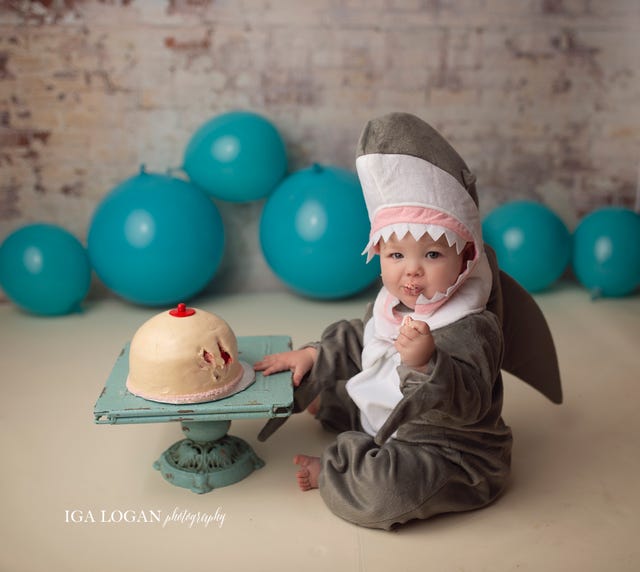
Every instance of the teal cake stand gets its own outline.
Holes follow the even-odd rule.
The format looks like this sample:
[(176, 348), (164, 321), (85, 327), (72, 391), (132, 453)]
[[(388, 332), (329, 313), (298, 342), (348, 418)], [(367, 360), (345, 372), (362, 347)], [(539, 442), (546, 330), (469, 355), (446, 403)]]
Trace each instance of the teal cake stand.
[[(128, 374), (129, 348), (128, 342), (122, 350), (94, 407), (94, 421), (99, 424), (126, 424), (168, 422), (179, 421), (185, 437), (168, 448), (153, 465), (169, 483), (201, 494), (239, 481), (265, 465), (247, 442), (228, 433), (232, 419), (288, 417), (293, 408), (293, 391), (290, 372), (285, 372), (265, 377), (258, 371), (254, 383), (242, 391), (220, 400), (196, 404), (167, 404), (150, 401), (131, 394), (126, 388), (126, 379)], [(256, 336), (252, 337), (238, 337), (239, 359), (251, 365), (265, 355), (290, 350), (292, 340), (286, 336)]]

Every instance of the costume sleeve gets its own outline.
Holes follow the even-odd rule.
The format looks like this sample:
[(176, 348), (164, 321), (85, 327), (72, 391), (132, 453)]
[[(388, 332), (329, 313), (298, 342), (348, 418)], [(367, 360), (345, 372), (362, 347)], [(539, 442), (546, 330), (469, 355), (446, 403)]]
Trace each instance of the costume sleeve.
[[(294, 396), (293, 413), (303, 412), (323, 390), (329, 389), (340, 380), (348, 379), (360, 371), (364, 329), (363, 320), (354, 319), (339, 321), (327, 327), (322, 334), (320, 342), (308, 344), (304, 347), (315, 347), (318, 351), (317, 358), (311, 370), (302, 380), (299, 386), (294, 388)], [(258, 439), (263, 442), (280, 427), (286, 421), (287, 417), (270, 419), (265, 425), (259, 434)], [(367, 316), (371, 313), (367, 309)]]
[(383, 442), (404, 423), (420, 418), (427, 424), (465, 426), (475, 424), (484, 418), (494, 405), (493, 391), (495, 379), (499, 376), (503, 347), (500, 325), (496, 316), (488, 311), (461, 319), (455, 323), (433, 332), (436, 350), (427, 372), (423, 373), (405, 366), (399, 366), (400, 386), (403, 397), (376, 437), (376, 442)]
[(363, 321), (358, 319), (348, 321), (342, 320), (333, 324), (326, 328), (322, 335), (320, 343), (314, 345), (319, 352), (313, 367), (309, 374), (310, 382), (323, 385), (337, 379), (347, 379), (358, 373), (361, 368), (361, 357), (363, 346)]

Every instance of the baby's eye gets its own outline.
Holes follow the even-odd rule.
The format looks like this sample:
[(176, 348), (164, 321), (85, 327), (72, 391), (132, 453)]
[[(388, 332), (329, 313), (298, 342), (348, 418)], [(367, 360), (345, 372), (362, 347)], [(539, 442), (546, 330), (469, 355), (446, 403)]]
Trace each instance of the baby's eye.
[(398, 260), (403, 258), (403, 254), (399, 252), (393, 252), (389, 255), (391, 259)]
[(429, 259), (435, 259), (439, 258), (441, 254), (439, 252), (435, 251), (430, 251), (426, 253), (425, 257)]

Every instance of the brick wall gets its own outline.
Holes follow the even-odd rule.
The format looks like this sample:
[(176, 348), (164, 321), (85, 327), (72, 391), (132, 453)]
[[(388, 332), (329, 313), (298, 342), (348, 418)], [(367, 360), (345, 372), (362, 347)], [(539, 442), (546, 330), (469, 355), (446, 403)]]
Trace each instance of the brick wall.
[[(24, 223), (42, 220), (62, 225), (84, 241), (94, 207), (115, 184), (136, 173), (142, 163), (152, 172), (180, 166), (187, 141), (198, 126), (218, 113), (240, 108), (257, 111), (274, 121), (287, 143), (292, 170), (316, 161), (353, 169), (353, 150), (363, 124), (371, 117), (393, 110), (413, 111), (444, 133), (477, 174), (483, 212), (508, 199), (530, 197), (546, 202), (573, 227), (580, 216), (601, 205), (635, 206), (640, 151), (640, 3), (636, 0), (261, 0), (44, 0), (38, 1), (0, 0), (0, 240)], [(272, 289), (281, 287), (265, 266), (256, 235), (261, 203), (242, 205), (219, 204), (228, 230), (231, 256), (226, 257), (217, 289)]]

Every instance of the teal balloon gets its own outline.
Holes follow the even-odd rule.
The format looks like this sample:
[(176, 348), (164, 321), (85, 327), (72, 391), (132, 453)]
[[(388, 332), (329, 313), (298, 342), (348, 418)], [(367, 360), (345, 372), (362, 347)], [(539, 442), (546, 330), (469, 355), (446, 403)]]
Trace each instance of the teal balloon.
[(204, 189), (215, 198), (233, 202), (247, 202), (263, 198), (269, 195), (287, 173), (287, 159), (285, 145), (276, 127), (266, 118), (252, 112), (234, 111), (217, 116), (202, 125), (191, 138), (185, 150), (183, 168), (193, 183)]
[(633, 293), (640, 285), (640, 215), (628, 209), (617, 207), (607, 207), (592, 212), (580, 221), (573, 235), (573, 270), (579, 282), (596, 296), (619, 297)]
[(295, 172), (283, 180), (266, 202), (260, 222), (260, 240), (265, 259), (272, 270), (286, 285), (299, 294), (318, 299), (336, 299), (350, 296), (369, 286), (380, 274), (379, 262), (377, 258), (366, 264), (366, 258), (360, 254), (368, 241), (370, 225), (362, 191), (356, 175), (348, 171), (335, 167), (315, 165), (309, 168)]
[(550, 209), (542, 204), (531, 201), (514, 201), (502, 205), (491, 212), (483, 221), (482, 228), (484, 241), (495, 250), (500, 268), (516, 280), (529, 292), (537, 292), (546, 289), (559, 279), (569, 264), (571, 255), (571, 235), (563, 221)]
[(5, 239), (0, 248), (0, 282), (8, 298), (20, 308), (34, 314), (50, 316), (66, 314), (80, 310), (80, 306), (89, 289), (91, 280), (91, 268), (86, 250), (76, 238), (63, 228), (49, 224), (31, 224), (16, 230)]
[(158, 306), (173, 304), (188, 300), (202, 290), (212, 279), (221, 261), (224, 249), (224, 228), (218, 209), (206, 193), (188, 182), (163, 175), (143, 172), (126, 180), (114, 188), (99, 204), (91, 221), (88, 236), (88, 250), (91, 263), (96, 273), (106, 286), (124, 299), (141, 305)]

